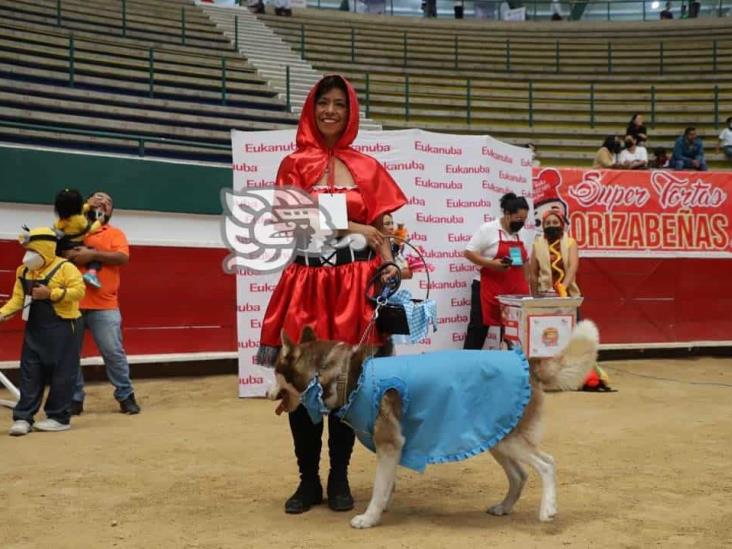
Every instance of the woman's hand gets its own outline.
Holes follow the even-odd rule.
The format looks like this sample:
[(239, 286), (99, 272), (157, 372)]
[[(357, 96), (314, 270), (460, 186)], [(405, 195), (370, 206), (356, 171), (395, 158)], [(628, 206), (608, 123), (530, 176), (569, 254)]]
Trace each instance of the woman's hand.
[(511, 267), (512, 263), (508, 261), (504, 261), (501, 259), (491, 259), (493, 260), (489, 260), (493, 266), (495, 271), (506, 271)]
[(400, 274), (399, 268), (395, 265), (389, 265), (381, 272), (380, 281), (383, 285), (389, 284), (390, 279), (396, 279)]
[(385, 239), (381, 232), (376, 228), (370, 225), (366, 225), (353, 222), (349, 222), (349, 226), (348, 230), (352, 232), (356, 232), (363, 235), (366, 239), (369, 246), (373, 249), (378, 251), (385, 241)]

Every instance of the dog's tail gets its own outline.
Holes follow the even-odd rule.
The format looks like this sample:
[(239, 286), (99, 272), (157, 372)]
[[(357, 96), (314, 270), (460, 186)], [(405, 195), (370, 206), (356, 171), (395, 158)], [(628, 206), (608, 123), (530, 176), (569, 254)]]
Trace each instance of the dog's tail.
[(535, 367), (534, 373), (544, 384), (544, 389), (550, 391), (576, 390), (580, 387), (586, 374), (596, 364), (599, 341), (599, 333), (595, 324), (589, 320), (583, 320), (577, 324), (568, 344), (559, 354), (554, 357), (540, 361)]

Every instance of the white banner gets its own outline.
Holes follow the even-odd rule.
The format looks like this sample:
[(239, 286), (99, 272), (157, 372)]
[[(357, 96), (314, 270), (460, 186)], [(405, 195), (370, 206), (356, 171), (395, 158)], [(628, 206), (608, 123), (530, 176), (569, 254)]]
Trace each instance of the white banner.
[[(423, 249), (431, 276), (430, 297), (437, 302), (439, 329), (417, 345), (400, 348), (401, 353), (462, 347), (469, 318), (471, 281), (477, 274), (477, 269), (462, 256), (466, 244), (480, 225), (500, 215), (499, 198), (505, 193), (511, 191), (530, 199), (532, 187), (530, 151), (483, 136), (439, 134), (416, 129), (396, 131), (361, 131), (353, 147), (378, 159), (395, 179), (408, 198), (408, 204), (394, 214), (395, 223), (404, 223), (409, 233), (411, 243)], [(261, 274), (243, 270), (237, 275), (237, 293), (240, 377), (239, 396), (263, 396), (273, 372), (253, 363), (258, 348), (261, 323), (270, 296), (279, 278), (279, 274)], [(233, 167), (234, 191), (273, 185), (281, 159), (295, 150), (295, 129), (257, 132), (232, 131)], [(425, 272), (417, 272), (412, 280), (402, 282), (416, 298), (425, 298), (427, 290)], [(527, 246), (534, 234), (527, 232)]]

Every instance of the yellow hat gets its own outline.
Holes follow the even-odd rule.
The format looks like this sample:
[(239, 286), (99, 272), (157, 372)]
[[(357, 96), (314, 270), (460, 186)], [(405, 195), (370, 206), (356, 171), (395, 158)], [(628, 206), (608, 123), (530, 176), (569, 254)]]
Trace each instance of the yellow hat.
[(19, 235), (19, 242), (27, 249), (35, 251), (41, 255), (47, 263), (51, 262), (56, 256), (56, 247), (58, 238), (56, 233), (52, 228), (46, 227), (41, 227), (27, 230)]

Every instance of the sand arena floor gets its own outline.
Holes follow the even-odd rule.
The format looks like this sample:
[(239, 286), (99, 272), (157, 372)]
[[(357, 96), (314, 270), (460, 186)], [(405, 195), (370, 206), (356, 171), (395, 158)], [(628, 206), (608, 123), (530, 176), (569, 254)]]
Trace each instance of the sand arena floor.
[[(512, 516), (492, 517), (483, 511), (503, 497), (507, 480), (488, 453), (458, 464), (431, 466), (423, 476), (400, 468), (393, 507), (379, 527), (364, 531), (351, 530), (348, 522), (353, 512), (336, 514), (321, 506), (302, 516), (285, 516), (282, 503), (296, 486), (296, 468), (286, 418), (275, 416), (270, 401), (237, 399), (235, 376), (137, 381), (136, 390), (144, 412), (134, 417), (119, 415), (108, 384), (91, 384), (84, 415), (74, 420), (72, 430), (64, 433), (35, 433), (18, 439), (3, 435), (11, 420), (10, 410), (0, 409), (0, 492), (4, 506), (0, 521), (0, 547), (7, 548), (330, 548), (339, 547), (400, 548), (475, 548), (730, 547), (732, 543), (732, 419), (732, 358), (606, 362), (616, 394), (563, 393), (548, 396), (544, 449), (557, 458), (559, 515), (551, 525), (538, 522), (539, 480), (533, 471)], [(351, 484), (359, 513), (366, 507), (376, 458), (357, 443), (352, 464)], [(327, 475), (327, 457), (324, 452), (321, 470)], [(642, 376), (669, 377), (677, 382)]]

